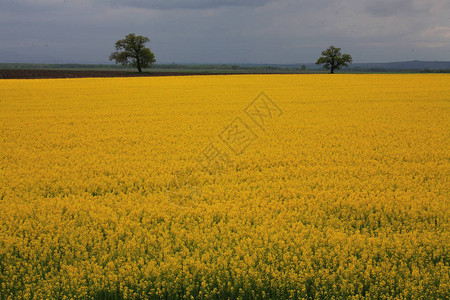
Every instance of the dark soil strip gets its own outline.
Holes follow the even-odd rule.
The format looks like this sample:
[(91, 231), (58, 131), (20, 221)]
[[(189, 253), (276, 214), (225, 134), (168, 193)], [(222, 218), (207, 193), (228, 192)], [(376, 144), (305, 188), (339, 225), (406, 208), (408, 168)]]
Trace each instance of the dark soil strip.
[[(81, 70), (13, 70), (5, 69), (0, 71), (0, 79), (38, 79), (61, 78), (79, 78), (102, 77), (144, 77), (167, 76), (177, 76), (200, 75), (210, 75), (213, 73), (206, 73), (194, 72), (190, 73), (182, 72), (146, 72), (142, 73), (122, 71), (107, 71), (89, 70), (85, 71)], [(228, 75), (220, 73), (216, 75)]]

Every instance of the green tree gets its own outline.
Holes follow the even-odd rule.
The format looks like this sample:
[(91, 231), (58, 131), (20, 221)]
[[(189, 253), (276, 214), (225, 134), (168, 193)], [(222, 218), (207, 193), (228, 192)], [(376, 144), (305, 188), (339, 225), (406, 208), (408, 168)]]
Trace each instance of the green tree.
[(115, 60), (116, 64), (120, 64), (137, 68), (140, 73), (143, 68), (150, 68), (152, 64), (156, 62), (155, 56), (151, 50), (144, 45), (150, 41), (150, 39), (141, 35), (137, 36), (133, 33), (130, 34), (126, 35), (125, 39), (120, 40), (116, 41), (115, 46), (116, 51), (112, 53), (109, 57), (109, 61)]
[(317, 65), (322, 64), (324, 68), (329, 70), (332, 75), (336, 69), (337, 70), (341, 68), (342, 67), (347, 67), (349, 63), (352, 63), (352, 59), (351, 55), (347, 54), (341, 54), (340, 49), (341, 51), (341, 48), (337, 48), (333, 46), (330, 46), (329, 48), (321, 53), (322, 56), (318, 59), (316, 63)]

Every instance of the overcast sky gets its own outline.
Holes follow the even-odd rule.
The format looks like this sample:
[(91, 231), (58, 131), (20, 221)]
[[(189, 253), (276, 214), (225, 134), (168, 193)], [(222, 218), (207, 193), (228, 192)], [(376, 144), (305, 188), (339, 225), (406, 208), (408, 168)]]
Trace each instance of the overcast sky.
[(129, 33), (147, 36), (152, 41), (148, 45), (155, 54), (158, 63), (304, 63), (315, 62), (322, 51), (330, 45), (341, 47), (343, 52), (351, 54), (355, 62), (382, 62), (416, 60), (450, 60), (450, 0), (0, 0), (0, 62), (27, 62), (48, 63), (63, 62), (86, 63), (107, 63), (109, 54), (114, 50), (114, 42)]

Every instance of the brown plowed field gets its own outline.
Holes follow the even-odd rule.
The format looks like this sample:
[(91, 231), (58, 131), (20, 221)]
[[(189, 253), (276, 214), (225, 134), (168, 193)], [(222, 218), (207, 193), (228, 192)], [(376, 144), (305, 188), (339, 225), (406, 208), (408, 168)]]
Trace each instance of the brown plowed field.
[(0, 71), (0, 79), (36, 79), (59, 78), (78, 78), (101, 77), (131, 77), (154, 76), (175, 76), (198, 75), (207, 75), (212, 73), (202, 73), (196, 72), (189, 73), (181, 72), (146, 72), (142, 73), (122, 71), (110, 71), (88, 70), (24, 70), (4, 69)]

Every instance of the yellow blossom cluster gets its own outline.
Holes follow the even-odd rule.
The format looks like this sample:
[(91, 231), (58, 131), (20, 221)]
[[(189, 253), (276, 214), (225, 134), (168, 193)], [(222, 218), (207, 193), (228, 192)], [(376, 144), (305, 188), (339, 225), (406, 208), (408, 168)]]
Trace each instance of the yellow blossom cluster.
[(0, 80), (0, 299), (448, 299), (450, 287), (449, 248), (450, 150), (450, 76), (444, 74), (322, 75), (248, 75), (30, 80)]

